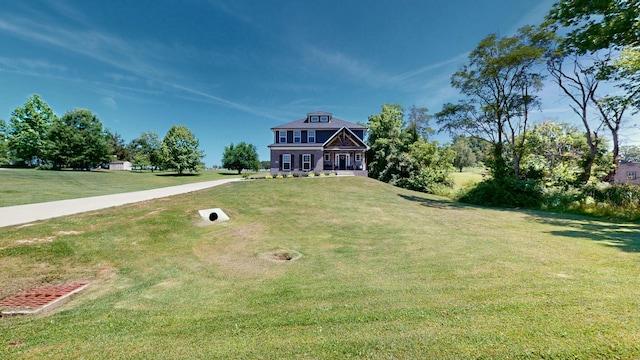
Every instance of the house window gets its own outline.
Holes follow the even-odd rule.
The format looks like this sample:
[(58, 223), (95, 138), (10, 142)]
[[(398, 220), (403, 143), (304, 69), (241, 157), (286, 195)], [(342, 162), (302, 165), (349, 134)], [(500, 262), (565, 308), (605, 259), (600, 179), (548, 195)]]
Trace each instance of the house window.
[(291, 154), (283, 154), (282, 157), (282, 170), (288, 171), (291, 170)]
[(315, 130), (309, 130), (307, 134), (308, 134), (308, 143), (315, 143)]
[(301, 131), (297, 130), (298, 131), (294, 131), (294, 143), (300, 143), (301, 141)]
[(310, 122), (315, 122), (315, 123), (319, 122), (319, 117), (317, 116), (311, 116), (310, 118)]
[(355, 160), (356, 162), (360, 162), (362, 160), (361, 155), (360, 153), (356, 153), (355, 156)]
[(324, 160), (325, 162), (329, 162), (331, 161), (330, 154), (325, 154), (324, 156)]
[(636, 172), (634, 171), (628, 171), (627, 174), (627, 179), (632, 180), (636, 180)]
[(311, 155), (309, 154), (303, 154), (302, 157), (302, 162), (303, 170), (307, 171), (311, 169)]
[(287, 135), (286, 131), (279, 131), (279, 143), (286, 143), (287, 141)]
[(329, 117), (327, 116), (321, 116), (320, 118), (320, 122), (327, 122), (329, 121)]

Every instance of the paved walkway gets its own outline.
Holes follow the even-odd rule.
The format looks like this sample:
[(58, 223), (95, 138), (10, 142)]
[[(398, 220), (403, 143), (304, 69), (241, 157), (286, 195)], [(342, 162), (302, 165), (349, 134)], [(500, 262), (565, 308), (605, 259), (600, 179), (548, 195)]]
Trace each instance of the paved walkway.
[(90, 197), (49, 202), (5, 207), (0, 207), (0, 227), (16, 225), (85, 212), (92, 211), (143, 201), (196, 191), (232, 182), (242, 180), (239, 178), (232, 178), (219, 180), (195, 183), (161, 188), (134, 192)]

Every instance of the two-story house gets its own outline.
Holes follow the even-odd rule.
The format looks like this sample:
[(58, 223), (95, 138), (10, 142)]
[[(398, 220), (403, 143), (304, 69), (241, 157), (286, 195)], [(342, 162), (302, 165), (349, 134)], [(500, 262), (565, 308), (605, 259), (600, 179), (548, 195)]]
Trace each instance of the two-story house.
[(366, 127), (336, 118), (330, 113), (318, 111), (310, 113), (304, 118), (272, 128), (274, 136), (274, 143), (269, 145), (271, 157), (271, 173), (312, 172), (316, 173), (325, 172), (350, 173), (367, 177), (365, 153), (368, 148), (364, 141)]

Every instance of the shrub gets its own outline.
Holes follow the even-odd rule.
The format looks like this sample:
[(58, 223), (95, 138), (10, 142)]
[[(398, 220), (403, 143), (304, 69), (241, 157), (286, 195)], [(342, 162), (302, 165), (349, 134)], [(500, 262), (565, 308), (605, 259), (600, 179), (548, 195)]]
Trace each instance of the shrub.
[(270, 174), (269, 174), (265, 176), (265, 179), (273, 179), (273, 176)]
[(282, 174), (278, 174), (276, 177), (277, 179), (281, 179), (284, 178)]
[(540, 207), (543, 197), (543, 189), (539, 181), (525, 181), (508, 178), (501, 181), (492, 179), (486, 180), (479, 183), (472, 189), (460, 197), (459, 201), (467, 203), (496, 207), (519, 208), (536, 208)]

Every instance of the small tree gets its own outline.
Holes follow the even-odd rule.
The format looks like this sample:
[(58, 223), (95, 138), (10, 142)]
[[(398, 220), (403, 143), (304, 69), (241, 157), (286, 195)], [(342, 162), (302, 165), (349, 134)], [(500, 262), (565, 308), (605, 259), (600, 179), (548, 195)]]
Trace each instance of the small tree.
[(185, 170), (196, 172), (202, 168), (201, 161), (204, 156), (204, 152), (198, 148), (199, 142), (195, 137), (191, 130), (184, 126), (173, 126), (167, 133), (163, 140), (161, 147), (162, 160), (165, 168), (170, 169), (175, 169), (181, 176)]
[(113, 133), (109, 131), (107, 131), (109, 141), (113, 149), (113, 154), (117, 160), (128, 161), (132, 159), (132, 155), (129, 147), (125, 144), (124, 140), (121, 135), (116, 132)]
[(254, 145), (241, 142), (236, 145), (232, 144), (225, 148), (222, 161), (222, 167), (233, 170), (237, 170), (239, 175), (244, 169), (249, 169), (254, 171), (258, 171), (260, 167), (260, 163), (256, 148)]
[(473, 151), (470, 146), (467, 138), (462, 136), (454, 136), (454, 142), (450, 149), (455, 151), (456, 155), (453, 161), (453, 166), (457, 168), (462, 173), (463, 168), (475, 165), (476, 161), (476, 157)]

